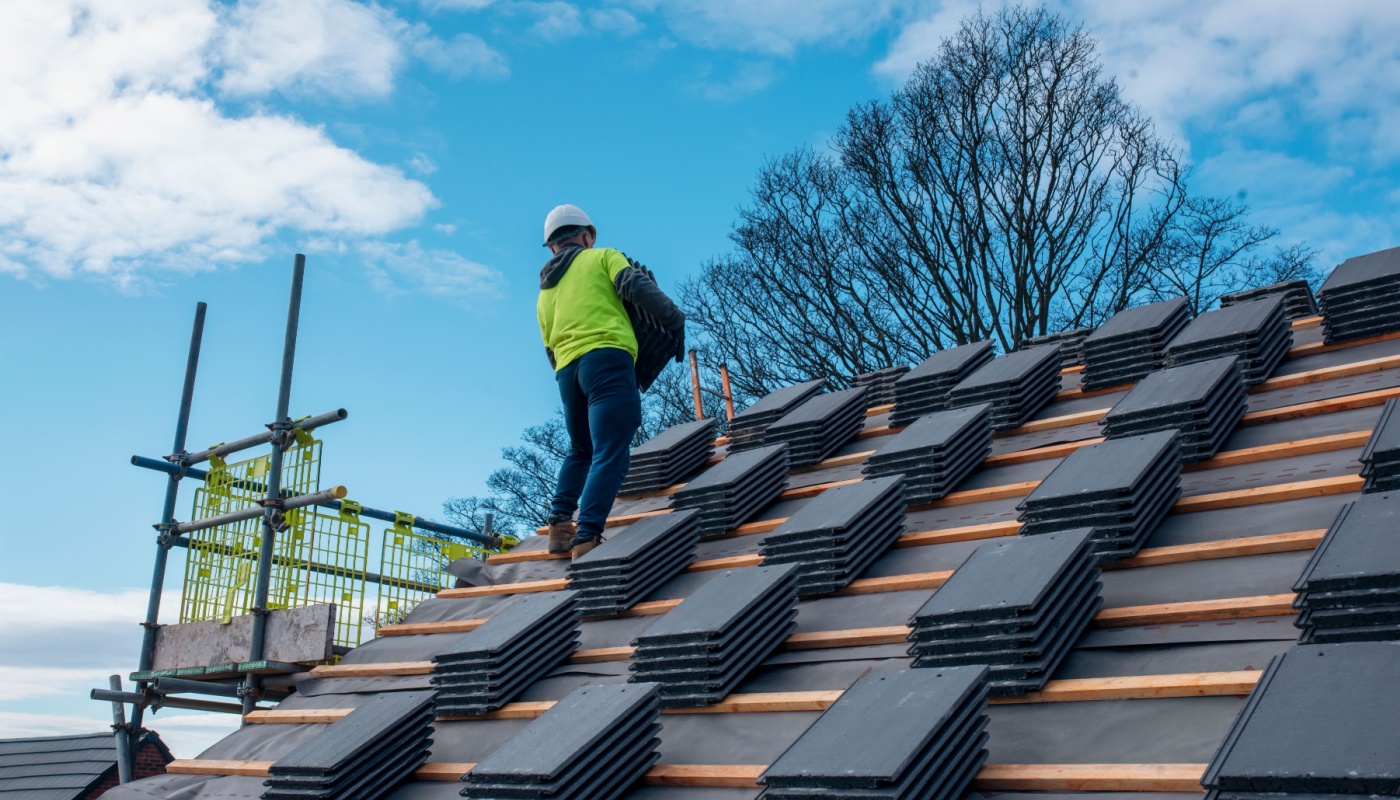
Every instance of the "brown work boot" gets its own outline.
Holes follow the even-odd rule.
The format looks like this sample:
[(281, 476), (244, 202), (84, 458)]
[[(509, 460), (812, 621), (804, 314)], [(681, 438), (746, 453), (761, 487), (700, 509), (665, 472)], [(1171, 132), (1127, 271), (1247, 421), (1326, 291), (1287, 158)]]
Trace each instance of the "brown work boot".
[(549, 554), (561, 554), (570, 552), (577, 529), (576, 523), (570, 518), (551, 517), (548, 524), (548, 534), (549, 538), (548, 549)]
[(571, 561), (576, 561), (599, 546), (602, 542), (601, 537), (597, 537), (585, 541), (572, 546), (571, 557)]

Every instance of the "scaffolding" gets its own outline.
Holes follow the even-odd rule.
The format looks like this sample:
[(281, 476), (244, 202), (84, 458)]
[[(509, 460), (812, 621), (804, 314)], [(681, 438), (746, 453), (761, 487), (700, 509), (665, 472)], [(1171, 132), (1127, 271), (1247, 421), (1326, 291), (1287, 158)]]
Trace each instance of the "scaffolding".
[[(333, 645), (339, 653), (360, 643), (365, 620), (366, 584), (375, 583), (390, 614), (401, 615), (452, 580), (445, 568), (454, 558), (477, 557), (511, 548), (517, 540), (493, 533), (488, 521), (483, 531), (466, 530), (405, 513), (378, 510), (347, 499), (345, 486), (321, 487), (321, 442), (312, 432), (348, 418), (344, 408), (295, 420), (288, 415), (306, 258), (298, 253), (294, 260), (274, 418), (266, 431), (191, 453), (185, 447), (207, 305), (197, 303), (171, 452), (165, 458), (131, 457), (134, 465), (166, 474), (165, 499), (157, 529), (155, 558), (134, 691), (123, 691), (117, 675), (106, 688), (92, 689), (91, 698), (112, 703), (119, 772), (123, 783), (131, 777), (135, 738), (141, 736), (144, 711), (170, 707), (248, 714), (262, 697), (276, 698), (263, 685), (264, 674), (295, 671), (305, 666), (264, 661), (268, 612), (275, 609), (327, 603), (337, 606)], [(176, 546), (188, 549), (180, 614), (181, 622), (229, 621), (245, 614), (252, 619), (247, 663), (215, 665), (234, 670), (200, 680), (170, 679), (152, 671), (169, 551)], [(371, 527), (366, 518), (390, 522), (381, 556), (386, 576), (368, 571)], [(189, 522), (176, 520), (179, 484), (185, 478), (204, 482), (195, 490)], [(265, 454), (230, 463), (227, 456), (265, 446)], [(238, 699), (233, 703), (180, 697), (191, 692)]]
[(491, 551), (449, 539), (416, 533), (407, 519), (412, 516), (399, 511), (400, 516), (392, 527), (385, 530), (381, 557), (380, 604), (375, 620), (376, 631), (384, 625), (401, 623), (416, 605), (442, 589), (449, 588), (455, 580), (445, 567), (453, 561), (465, 557), (483, 558)]

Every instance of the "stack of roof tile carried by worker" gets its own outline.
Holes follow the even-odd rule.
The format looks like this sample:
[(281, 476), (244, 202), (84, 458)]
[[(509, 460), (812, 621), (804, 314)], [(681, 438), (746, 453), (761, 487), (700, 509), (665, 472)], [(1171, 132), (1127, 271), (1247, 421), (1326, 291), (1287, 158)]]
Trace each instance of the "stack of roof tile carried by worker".
[(955, 386), (994, 358), (991, 341), (980, 341), (940, 351), (932, 355), (896, 381), (894, 388), (894, 408), (891, 413), (890, 425), (896, 427), (905, 426), (927, 414), (947, 408), (949, 392)]
[(1175, 429), (1110, 440), (1080, 448), (1065, 458), (1020, 504), (1021, 536), (1032, 536), (1063, 529), (1090, 527), (1094, 529), (1094, 550), (1100, 564), (1134, 555), (1167, 514), (1180, 495), (1181, 458)]
[(992, 404), (984, 403), (928, 414), (898, 433), (867, 458), (862, 470), (867, 479), (903, 474), (905, 502), (912, 506), (925, 504), (942, 498), (978, 467), (990, 452), (992, 439)]
[(729, 422), (727, 437), (729, 441), (728, 452), (732, 453), (761, 446), (764, 442), (764, 433), (768, 427), (822, 391), (826, 385), (823, 378), (779, 389), (765, 396), (734, 416)]
[(1100, 422), (1107, 437), (1113, 439), (1173, 429), (1178, 431), (1183, 464), (1193, 464), (1215, 455), (1243, 416), (1247, 405), (1245, 388), (1236, 357), (1223, 357), (1153, 372), (1138, 383)]
[(789, 517), (775, 530), (761, 540), (759, 550), (764, 565), (795, 564), (799, 567), (797, 594), (805, 597), (833, 592), (845, 587), (891, 546), (904, 530), (904, 506), (902, 475), (871, 479), (827, 490)]
[(895, 402), (895, 385), (898, 380), (910, 371), (910, 367), (906, 365), (900, 365), (861, 374), (854, 377), (851, 383), (852, 387), (868, 387), (870, 391), (868, 401), (871, 406), (888, 404)]
[(271, 777), (263, 784), (269, 788), (261, 796), (267, 800), (295, 800), (381, 797), (407, 778), (428, 759), (433, 729), (433, 692), (421, 691), (387, 692), (370, 697), (350, 713), (301, 742), (269, 768)]
[(430, 679), (436, 690), (438, 716), (471, 716), (489, 713), (509, 703), (526, 687), (566, 660), (578, 644), (579, 627), (575, 591), (557, 591), (523, 595), (514, 599), (475, 629), (459, 637), (434, 658)]
[(633, 642), (635, 649), (630, 666), (633, 681), (659, 684), (663, 707), (704, 706), (721, 700), (787, 637), (796, 626), (796, 593), (798, 569), (794, 564), (730, 570), (715, 576), (657, 621)]
[(1361, 474), (1365, 479), (1363, 492), (1400, 491), (1400, 416), (1396, 415), (1397, 399), (1391, 399), (1386, 402), (1381, 415), (1359, 459), (1362, 465)]
[(818, 798), (859, 798), (863, 800), (959, 800), (986, 759), (988, 690), (983, 666), (970, 666), (933, 670), (880, 671), (863, 676), (849, 688), (758, 778), (768, 800), (814, 800)]
[(699, 536), (698, 511), (686, 510), (642, 519), (627, 528), (624, 534), (609, 537), (598, 547), (571, 563), (569, 570), (569, 589), (578, 592), (578, 613), (582, 616), (606, 616), (618, 614), (630, 608), (687, 567), (695, 559)]
[(660, 709), (656, 687), (644, 684), (589, 685), (573, 691), (471, 768), (462, 778), (466, 785), (459, 794), (469, 798), (548, 798), (552, 800), (615, 800), (640, 780), (658, 759)]
[(857, 435), (864, 423), (869, 391), (865, 386), (814, 396), (768, 427), (764, 434), (764, 442), (768, 445), (783, 443), (788, 445), (789, 467), (794, 468), (811, 466), (830, 456)]
[(1083, 341), (1093, 332), (1092, 328), (1084, 327), (1024, 339), (1017, 349), (1022, 350), (1038, 346), (1057, 345), (1061, 346), (1061, 356), (1060, 365), (1061, 369), (1084, 364)]
[(1228, 293), (1220, 296), (1220, 304), (1222, 308), (1267, 297), (1278, 295), (1283, 297), (1285, 318), (1292, 320), (1316, 316), (1318, 312), (1316, 303), (1309, 284), (1303, 280), (1289, 280), (1257, 288)]
[(1400, 525), (1400, 493), (1367, 494), (1342, 508), (1294, 586), (1297, 595), (1293, 605), (1301, 612), (1294, 624), (1303, 630), (1301, 640), (1306, 643), (1376, 640), (1400, 640)]
[(1271, 660), (1202, 778), (1207, 800), (1337, 800), (1400, 796), (1400, 691), (1400, 642), (1356, 642), (1352, 643), (1295, 646)]
[(1211, 311), (1196, 318), (1167, 346), (1167, 366), (1178, 366), (1228, 356), (1238, 357), (1240, 370), (1246, 386), (1253, 386), (1266, 380), (1286, 355), (1292, 341), (1291, 327), (1283, 314), (1283, 296), (1276, 295)]
[(1012, 352), (995, 358), (952, 388), (949, 398), (949, 407), (954, 408), (985, 403), (992, 404), (992, 425), (995, 430), (1007, 430), (1025, 423), (1053, 399), (1060, 387), (1060, 349), (1057, 344)]
[(1085, 365), (1080, 386), (1087, 391), (1119, 386), (1137, 381), (1164, 365), (1164, 352), (1169, 342), (1186, 327), (1192, 315), (1185, 296), (1118, 312), (1086, 338), (1082, 344)]
[(688, 483), (673, 495), (672, 507), (677, 510), (693, 508), (700, 512), (699, 521), (702, 536), (720, 535), (748, 520), (775, 499), (787, 486), (787, 444), (777, 444), (729, 455)]
[(1336, 268), (1317, 291), (1317, 301), (1324, 317), (1323, 326), (1325, 342), (1330, 343), (1359, 339), (1400, 330), (1400, 247), (1348, 259)]
[(972, 664), (988, 664), (991, 694), (1005, 696), (1041, 690), (1102, 604), (1100, 575), (1093, 552), (1093, 531), (1087, 527), (1031, 537), (1018, 537), (983, 544), (916, 613), (911, 620), (910, 649), (916, 667), (942, 667)]
[(662, 490), (687, 479), (703, 468), (713, 454), (715, 433), (713, 420), (702, 420), (672, 426), (630, 452), (630, 466), (620, 491), (622, 495), (638, 494)]

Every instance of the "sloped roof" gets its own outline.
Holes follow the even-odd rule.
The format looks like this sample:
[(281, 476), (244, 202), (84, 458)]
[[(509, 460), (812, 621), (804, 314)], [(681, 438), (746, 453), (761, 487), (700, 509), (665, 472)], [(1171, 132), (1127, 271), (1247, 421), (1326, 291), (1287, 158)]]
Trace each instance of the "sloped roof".
[[(1155, 765), (1162, 775), (1131, 784), (1141, 792), (1200, 793), (1196, 783), (1241, 709), (1257, 672), (1297, 641), (1291, 588), (1340, 506), (1360, 497), (1359, 455), (1387, 397), (1400, 395), (1400, 335), (1324, 346), (1318, 318), (1295, 321), (1292, 350), (1270, 379), (1250, 389), (1247, 414), (1216, 457), (1187, 468), (1181, 477), (1182, 498), (1137, 555), (1103, 572), (1103, 609), (1041, 694), (990, 706), (990, 757), (972, 791), (1056, 790), (1056, 797), (1095, 796), (1049, 782), (1018, 783), (1006, 777), (1012, 765)], [(726, 766), (730, 785), (648, 785), (629, 792), (632, 800), (748, 800), (761, 791), (746, 781), (781, 755), (821, 715), (816, 694), (843, 691), (867, 671), (908, 669), (906, 625), (942, 582), (989, 538), (1016, 534), (1017, 504), (1071, 452), (1102, 437), (1098, 422), (1130, 387), (1082, 392), (1076, 368), (1064, 370), (1058, 396), (1023, 426), (996, 435), (990, 457), (946, 499), (906, 510), (906, 535), (844, 592), (800, 602), (797, 632), (712, 713), (663, 714), (659, 765)], [(512, 602), (515, 591), (562, 587), (569, 561), (548, 557), (541, 536), (488, 564), (489, 584), (445, 593), (416, 607), (405, 623), (428, 627), (391, 629), (346, 655), (339, 666), (304, 675), (295, 693), (259, 724), (246, 726), (203, 753), (201, 758), (272, 762), (321, 730), (325, 720), (379, 692), (429, 687), (427, 673), (374, 675), (376, 664), (426, 661), (445, 647), (465, 621), (487, 617)], [(817, 467), (791, 472), (787, 491), (744, 526), (700, 544), (697, 563), (653, 594), (644, 612), (582, 622), (581, 653), (521, 694), (520, 703), (558, 700), (580, 686), (628, 680), (627, 647), (663, 613), (726, 570), (758, 565), (760, 533), (772, 530), (831, 485), (861, 479), (862, 461), (891, 436), (888, 407), (870, 408), (859, 436)], [(430, 764), (476, 764), (529, 723), (530, 709), (491, 718), (437, 722)], [(261, 793), (261, 778), (171, 774), (139, 782), (112, 797), (222, 797)], [(672, 493), (619, 500), (608, 535), (627, 536), (627, 523), (672, 508)], [(423, 777), (391, 794), (397, 800), (456, 797), (461, 784)], [(757, 693), (778, 693), (814, 704), (746, 703)], [(1124, 678), (1108, 691), (1098, 678)]]
[[(0, 798), (32, 800), (69, 800), (80, 797), (116, 770), (116, 749), (113, 735), (110, 731), (90, 734), (16, 739), (0, 739)], [(140, 744), (155, 743), (168, 759), (172, 756), (155, 733), (147, 733)]]

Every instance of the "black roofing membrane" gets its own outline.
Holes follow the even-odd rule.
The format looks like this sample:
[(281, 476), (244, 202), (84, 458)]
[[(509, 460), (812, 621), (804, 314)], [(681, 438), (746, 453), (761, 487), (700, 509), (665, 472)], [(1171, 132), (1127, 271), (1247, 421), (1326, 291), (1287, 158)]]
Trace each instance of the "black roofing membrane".
[[(1204, 763), (1210, 760), (1244, 701), (1236, 696), (992, 706), (990, 763)], [(1060, 678), (1257, 669), (1297, 639), (1290, 616), (1087, 630), (1052, 677)], [(1302, 551), (1104, 571), (1104, 608), (1287, 593), (1311, 555)], [(663, 716), (662, 763), (766, 763), (805, 731), (816, 712)], [(1360, 496), (1347, 494), (1168, 516), (1145, 544), (1146, 548), (1326, 528), (1342, 504)], [(844, 687), (869, 670), (907, 669), (906, 644), (777, 652), (742, 682), (736, 691), (799, 691)], [(1356, 473), (1360, 448), (1182, 474), (1189, 494)], [(799, 632), (902, 625), (936, 590), (828, 597), (798, 603)], [(1230, 450), (1368, 429), (1381, 413), (1377, 406), (1235, 429), (1221, 449)], [(379, 691), (427, 687), (427, 675), (377, 678), (304, 679), (284, 708), (353, 707)], [(432, 761), (478, 761), (527, 724), (528, 719), (435, 723)], [(243, 728), (203, 754), (208, 758), (275, 760), (326, 725), (256, 725)], [(1251, 411), (1400, 386), (1400, 368), (1248, 395)], [(110, 797), (166, 797), (181, 787), (191, 789), (182, 799), (260, 796), (263, 778), (167, 776), (124, 787)], [(888, 550), (861, 574), (866, 578), (955, 569), (986, 540)], [(909, 513), (905, 529), (915, 532), (1013, 519), (1021, 497)], [(562, 666), (521, 693), (519, 700), (558, 699), (579, 686), (627, 681), (626, 662)], [(347, 655), (343, 663), (425, 660), (455, 635), (388, 637), (371, 641)], [(1400, 353), (1400, 339), (1287, 359), (1273, 374), (1284, 375)], [(409, 616), (411, 622), (485, 617), (514, 600), (508, 596), (422, 602)], [(568, 560), (468, 567), (467, 579), (484, 584), (564, 577)], [(993, 438), (993, 454), (1102, 436), (1098, 424), (1093, 423)], [(583, 623), (581, 647), (624, 645), (659, 618), (637, 617)], [(975, 471), (958, 490), (1041, 479), (1058, 459)], [(759, 789), (637, 787), (627, 798), (717, 800), (756, 798)], [(1147, 800), (1199, 796), (1185, 793), (1010, 793), (969, 793), (968, 798)], [(1111, 406), (1127, 391), (1052, 403), (1036, 413), (1040, 419)], [(702, 541), (699, 559), (756, 552), (761, 535)], [(411, 800), (457, 797), (460, 783), (422, 782), (403, 786), (389, 796)], [(717, 572), (682, 573), (656, 591), (654, 597), (686, 597)], [(810, 485), (860, 476), (860, 465), (794, 474), (791, 486)], [(617, 503), (614, 515), (667, 507), (670, 496)], [(788, 516), (811, 499), (771, 503), (753, 519)], [(875, 450), (887, 437), (849, 441), (837, 454)], [(1294, 346), (1322, 340), (1321, 329), (1294, 330)], [(887, 424), (888, 413), (865, 419), (867, 429)], [(1061, 388), (1078, 386), (1079, 374), (1061, 375)], [(543, 536), (522, 542), (522, 550), (544, 548)], [(625, 527), (608, 533), (625, 537)]]

